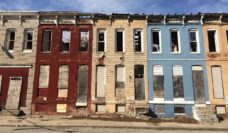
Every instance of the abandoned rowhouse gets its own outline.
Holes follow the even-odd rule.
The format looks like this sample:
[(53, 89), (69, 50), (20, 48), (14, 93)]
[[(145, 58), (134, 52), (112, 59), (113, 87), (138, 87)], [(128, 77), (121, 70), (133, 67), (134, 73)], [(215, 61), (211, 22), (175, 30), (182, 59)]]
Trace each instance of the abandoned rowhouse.
[(91, 89), (92, 109), (93, 111), (99, 113), (123, 113), (131, 115), (135, 115), (137, 111), (141, 111), (148, 110), (148, 104), (147, 71), (147, 37), (146, 32), (147, 30), (146, 15), (128, 14), (114, 14), (110, 15), (102, 14), (95, 14), (94, 19), (93, 36), (94, 34), (93, 43), (92, 75), (92, 91)]
[(93, 23), (91, 14), (84, 14), (76, 12), (39, 12), (39, 19), (40, 23), (38, 29), (38, 41), (36, 59), (35, 73), (34, 80), (34, 88), (32, 102), (32, 114), (56, 114), (60, 113), (75, 114), (85, 115), (90, 112), (91, 84), (91, 77), (92, 43), (92, 23)]
[(206, 60), (207, 71), (210, 101), (213, 111), (219, 115), (223, 115), (228, 113), (228, 76), (227, 78), (228, 70), (228, 18), (228, 14), (221, 14), (207, 13), (209, 14), (204, 14), (204, 23), (203, 27), (204, 37)]
[(187, 15), (148, 15), (148, 31), (147, 35), (148, 39), (148, 65), (149, 99), (150, 111), (155, 113), (159, 117), (172, 117), (179, 116), (183, 115), (191, 117), (195, 117), (197, 114), (196, 110), (198, 106), (202, 106), (206, 108), (209, 104), (208, 90), (204, 48), (202, 26), (202, 16), (199, 14), (194, 15), (191, 14)]
[(25, 114), (30, 114), (31, 108), (31, 102), (33, 86), (34, 68), (37, 42), (36, 37), (37, 39), (38, 16), (36, 12), (0, 12), (0, 43), (1, 47), (0, 54), (0, 108), (7, 110), (5, 113), (10, 110), (10, 112), (15, 111), (14, 113), (18, 113), (16, 112), (22, 109)]

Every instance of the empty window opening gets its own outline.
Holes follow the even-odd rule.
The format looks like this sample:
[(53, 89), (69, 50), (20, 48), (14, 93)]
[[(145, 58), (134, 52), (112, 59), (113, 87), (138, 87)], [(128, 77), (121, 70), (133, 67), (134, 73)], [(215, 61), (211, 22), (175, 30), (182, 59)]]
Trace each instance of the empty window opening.
[(7, 29), (7, 33), (6, 42), (6, 49), (9, 50), (13, 50), (14, 49), (15, 37), (15, 30), (13, 29)]
[(199, 46), (197, 40), (197, 31), (195, 30), (190, 30), (189, 33), (189, 38), (190, 48), (190, 52), (199, 52)]
[(157, 104), (155, 104), (154, 107), (154, 112), (159, 115), (160, 113), (161, 115), (165, 114), (165, 105)]
[(224, 98), (223, 86), (222, 77), (222, 71), (220, 66), (213, 66), (212, 69), (212, 78), (213, 82), (211, 83), (213, 83), (214, 95), (215, 98)]
[(152, 52), (161, 52), (160, 49), (161, 48), (160, 43), (160, 38), (159, 31), (157, 31), (153, 30), (152, 33)]
[(71, 37), (71, 31), (67, 30), (63, 30), (62, 33), (61, 41), (60, 48), (60, 52), (69, 52)]
[(59, 71), (58, 84), (58, 97), (67, 97), (68, 84), (69, 72), (69, 66), (67, 65), (62, 65), (59, 67)]
[(174, 112), (176, 115), (180, 115), (185, 114), (185, 106), (183, 105), (174, 105)]
[(98, 30), (97, 36), (98, 35), (97, 39), (98, 39), (97, 47), (97, 51), (100, 52), (104, 52), (105, 50), (105, 30)]
[(106, 78), (106, 70), (105, 66), (97, 66), (96, 81), (96, 97), (105, 97), (105, 92)]
[(216, 31), (214, 30), (209, 30), (208, 32), (208, 36), (209, 48), (209, 52), (217, 52), (217, 49), (218, 51), (216, 44), (217, 46), (216, 41)]
[(140, 30), (134, 30), (134, 48), (135, 52), (142, 52), (142, 31)]
[(81, 31), (80, 34), (80, 43), (79, 50), (80, 52), (84, 52), (88, 51), (89, 41), (89, 31)]
[(177, 66), (173, 66), (173, 84), (174, 94), (174, 98), (184, 98), (184, 94), (183, 83), (183, 68), (181, 66), (175, 65)]
[(156, 65), (154, 66), (153, 67), (153, 83), (154, 97), (157, 98), (164, 98), (164, 80), (163, 67), (160, 65)]
[(39, 88), (48, 88), (49, 80), (49, 76), (50, 66), (48, 65), (41, 65), (40, 67), (39, 82)]
[(125, 113), (125, 109), (126, 111), (125, 106), (126, 105), (116, 105), (116, 112), (119, 113)]
[(26, 29), (24, 32), (24, 45), (23, 50), (32, 50), (33, 38), (33, 30), (31, 29)]
[(105, 113), (106, 111), (106, 106), (101, 104), (97, 104), (96, 107), (96, 112), (101, 113)]
[(117, 30), (116, 33), (116, 52), (123, 52), (123, 30)]
[(144, 66), (142, 65), (135, 65), (134, 68), (134, 74), (135, 90), (135, 100), (144, 100), (145, 98), (145, 94), (144, 79)]
[(52, 31), (50, 30), (45, 30), (43, 31), (42, 46), (41, 51), (43, 52), (47, 52), (51, 51), (52, 36)]
[(178, 31), (172, 30), (171, 33), (171, 52), (179, 52), (179, 48), (178, 35)]

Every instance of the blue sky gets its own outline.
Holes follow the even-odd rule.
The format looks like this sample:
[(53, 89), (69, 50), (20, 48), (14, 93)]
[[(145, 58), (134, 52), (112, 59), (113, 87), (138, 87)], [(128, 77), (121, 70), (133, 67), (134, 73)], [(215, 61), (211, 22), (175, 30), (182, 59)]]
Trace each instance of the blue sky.
[(179, 13), (193, 13), (204, 12), (202, 13), (211, 12), (228, 12), (228, 0), (0, 0), (0, 10), (3, 11), (73, 11), (88, 12), (111, 13), (143, 13), (152, 14), (150, 13), (157, 14), (163, 14), (172, 13), (170, 14)]

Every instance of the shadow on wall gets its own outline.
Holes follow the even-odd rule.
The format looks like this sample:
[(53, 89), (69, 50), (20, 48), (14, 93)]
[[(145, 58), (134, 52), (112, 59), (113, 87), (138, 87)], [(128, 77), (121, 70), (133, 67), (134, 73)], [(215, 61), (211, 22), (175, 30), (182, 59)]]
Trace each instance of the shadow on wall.
[(153, 118), (158, 118), (158, 117), (155, 113), (150, 107), (149, 109), (149, 114), (148, 115)]
[(10, 53), (8, 49), (6, 49), (4, 45), (0, 44), (2, 49), (6, 54), (9, 58), (14, 59), (14, 56)]

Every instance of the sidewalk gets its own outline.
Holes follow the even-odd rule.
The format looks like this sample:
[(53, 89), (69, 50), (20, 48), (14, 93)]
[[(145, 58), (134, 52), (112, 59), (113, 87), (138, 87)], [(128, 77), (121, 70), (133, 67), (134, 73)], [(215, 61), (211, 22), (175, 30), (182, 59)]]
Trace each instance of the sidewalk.
[(36, 116), (32, 116), (21, 118), (20, 118), (13, 116), (1, 116), (0, 122), (0, 126), (19, 126), (34, 127), (32, 126), (41, 127), (93, 127), (114, 128), (135, 128), (150, 129), (165, 130), (163, 129), (175, 130), (179, 129), (180, 130), (219, 130), (228, 131), (228, 120), (225, 120), (220, 123), (202, 124), (187, 124), (185, 123), (167, 122), (154, 123), (150, 122), (131, 122), (113, 121), (101, 120), (81, 119), (69, 119), (68, 116), (46, 116), (42, 117)]

